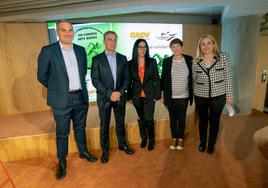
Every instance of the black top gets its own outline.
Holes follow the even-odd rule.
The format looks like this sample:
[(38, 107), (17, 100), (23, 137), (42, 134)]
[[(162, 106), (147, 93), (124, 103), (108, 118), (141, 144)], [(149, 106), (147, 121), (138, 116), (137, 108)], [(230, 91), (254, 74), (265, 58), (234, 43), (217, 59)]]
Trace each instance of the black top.
[[(172, 60), (173, 56), (166, 58), (163, 61), (162, 69), (161, 82), (161, 89), (164, 93), (163, 96), (164, 100), (164, 104), (167, 106), (170, 106), (172, 102), (172, 83), (171, 76)], [(191, 56), (182, 54), (184, 55), (183, 56), (187, 65), (189, 71), (188, 80), (189, 99), (191, 105), (193, 101), (193, 89), (192, 82), (193, 84), (192, 73), (192, 62), (193, 58)]]
[(148, 100), (158, 100), (161, 98), (160, 77), (158, 71), (156, 60), (154, 58), (150, 58), (146, 60), (145, 61), (145, 66), (143, 83), (141, 82), (138, 71), (138, 63), (136, 63), (131, 60), (128, 62), (129, 66), (130, 73), (131, 79), (130, 86), (128, 92), (129, 99), (138, 100), (139, 100), (142, 89), (144, 91), (145, 97)]

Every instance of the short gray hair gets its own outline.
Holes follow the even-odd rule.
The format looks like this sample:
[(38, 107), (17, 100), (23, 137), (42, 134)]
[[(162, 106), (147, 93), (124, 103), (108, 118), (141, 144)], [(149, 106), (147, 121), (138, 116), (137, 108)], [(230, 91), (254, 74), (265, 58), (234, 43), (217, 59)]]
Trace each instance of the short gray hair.
[(103, 35), (103, 40), (105, 40), (105, 39), (108, 34), (112, 34), (116, 36), (116, 40), (118, 38), (117, 34), (113, 31), (106, 31)]
[(56, 23), (56, 30), (58, 30), (58, 27), (60, 23), (68, 23), (72, 25), (73, 25), (70, 21), (66, 20), (58, 20)]

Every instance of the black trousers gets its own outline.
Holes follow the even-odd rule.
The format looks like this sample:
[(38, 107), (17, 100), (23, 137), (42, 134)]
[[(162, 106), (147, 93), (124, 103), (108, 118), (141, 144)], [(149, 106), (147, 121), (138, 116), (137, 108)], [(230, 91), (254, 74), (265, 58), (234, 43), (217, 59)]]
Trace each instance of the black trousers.
[(125, 123), (125, 105), (119, 105), (119, 104), (115, 102), (111, 102), (110, 106), (106, 108), (100, 109), (99, 108), (100, 124), (100, 135), (102, 151), (105, 153), (108, 153), (109, 151), (110, 146), (109, 133), (109, 127), (111, 116), (111, 110), (113, 109), (116, 125), (116, 132), (119, 146), (123, 146), (122, 147), (126, 146), (126, 142)]
[(197, 110), (199, 117), (199, 126), (200, 142), (205, 143), (206, 143), (207, 139), (207, 135), (208, 123), (208, 120), (210, 125), (209, 128), (209, 139), (208, 144), (213, 146), (216, 142), (217, 137), (219, 130), (219, 126), (221, 114), (226, 101), (226, 95), (222, 95), (220, 96), (210, 98), (206, 98), (195, 96), (195, 102)]
[(154, 123), (154, 117), (155, 101), (153, 100), (148, 100), (145, 98), (141, 97), (138, 101), (133, 101), (133, 104), (135, 108), (139, 118), (138, 122), (139, 126), (140, 135), (142, 140), (146, 140), (149, 136), (149, 143), (153, 143), (152, 144), (155, 142)]
[(57, 156), (59, 160), (60, 161), (65, 161), (67, 157), (68, 153), (68, 138), (70, 131), (70, 121), (72, 120), (73, 124), (74, 134), (76, 142), (78, 147), (79, 153), (83, 153), (87, 151), (86, 130), (85, 132), (88, 107), (88, 103), (86, 103), (83, 99), (82, 92), (77, 92), (79, 93), (73, 94), (71, 96), (71, 102), (70, 107), (69, 107), (65, 109), (58, 109), (52, 108), (54, 117), (56, 124), (56, 134)]
[(184, 137), (185, 129), (185, 125), (186, 115), (188, 103), (188, 98), (183, 98), (185, 99), (172, 99), (172, 101), (171, 105), (168, 106), (169, 115), (170, 119), (170, 124), (171, 134), (173, 139), (179, 139), (179, 138), (183, 139)]

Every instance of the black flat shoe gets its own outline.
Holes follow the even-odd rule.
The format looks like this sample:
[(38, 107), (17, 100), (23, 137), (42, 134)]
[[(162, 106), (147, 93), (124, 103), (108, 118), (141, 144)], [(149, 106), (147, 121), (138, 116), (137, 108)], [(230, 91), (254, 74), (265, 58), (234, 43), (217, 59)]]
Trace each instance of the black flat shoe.
[(214, 145), (209, 145), (207, 151), (208, 154), (212, 154), (214, 151)]
[(132, 155), (130, 154), (134, 154), (134, 151), (127, 146), (122, 147), (124, 146), (119, 146), (119, 150), (123, 151), (127, 154)]
[(79, 157), (82, 159), (86, 159), (88, 161), (92, 162), (96, 162), (97, 161), (97, 157), (96, 157), (92, 154), (89, 152), (87, 151), (82, 154), (79, 154)]
[(142, 140), (142, 141), (140, 145), (141, 148), (145, 148), (147, 144), (147, 139), (146, 139)]
[(56, 172), (55, 176), (57, 180), (63, 179), (66, 175), (66, 161), (63, 161), (59, 162)]
[(149, 143), (148, 146), (148, 150), (151, 151), (154, 149), (154, 143)]
[(204, 143), (200, 143), (199, 148), (198, 148), (200, 152), (204, 152), (206, 149), (206, 144)]
[(103, 153), (101, 159), (101, 161), (103, 164), (108, 162), (109, 160), (108, 153)]

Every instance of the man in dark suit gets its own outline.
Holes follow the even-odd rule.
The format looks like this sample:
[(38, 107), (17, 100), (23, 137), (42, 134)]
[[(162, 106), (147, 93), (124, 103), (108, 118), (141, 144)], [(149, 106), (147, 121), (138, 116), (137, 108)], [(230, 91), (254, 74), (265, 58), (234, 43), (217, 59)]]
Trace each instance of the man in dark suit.
[(51, 106), (56, 124), (56, 135), (57, 155), (59, 162), (56, 173), (56, 179), (63, 179), (66, 175), (66, 160), (68, 153), (68, 136), (70, 132), (70, 122), (72, 119), (75, 138), (78, 146), (80, 157), (92, 162), (94, 162), (98, 159), (90, 153), (87, 148), (86, 135), (86, 131), (85, 131), (88, 107), (88, 95), (85, 81), (85, 77), (87, 72), (87, 59), (85, 49), (82, 47), (72, 43), (74, 35), (73, 27), (71, 23), (67, 21), (61, 21), (57, 23), (57, 34), (59, 38), (58, 42), (48, 45), (43, 47), (38, 58), (38, 73), (37, 71), (38, 80), (46, 87), (48, 92), (47, 99), (47, 104)]
[(92, 70), (91, 74), (92, 82), (97, 91), (97, 102), (99, 110), (100, 122), (100, 133), (101, 145), (103, 153), (101, 159), (101, 163), (107, 163), (109, 159), (108, 157), (110, 144), (109, 139), (109, 128), (111, 113), (111, 109), (113, 108), (116, 124), (116, 130), (118, 141), (120, 151), (121, 150), (128, 154), (132, 154), (135, 152), (127, 146), (126, 140), (124, 123), (125, 115), (126, 95), (126, 91), (128, 88), (130, 80), (129, 70), (127, 65), (127, 61), (126, 57), (116, 52), (115, 52), (117, 41), (117, 37), (116, 33), (112, 31), (109, 31), (104, 34), (104, 39), (105, 51), (98, 55), (92, 58)]

